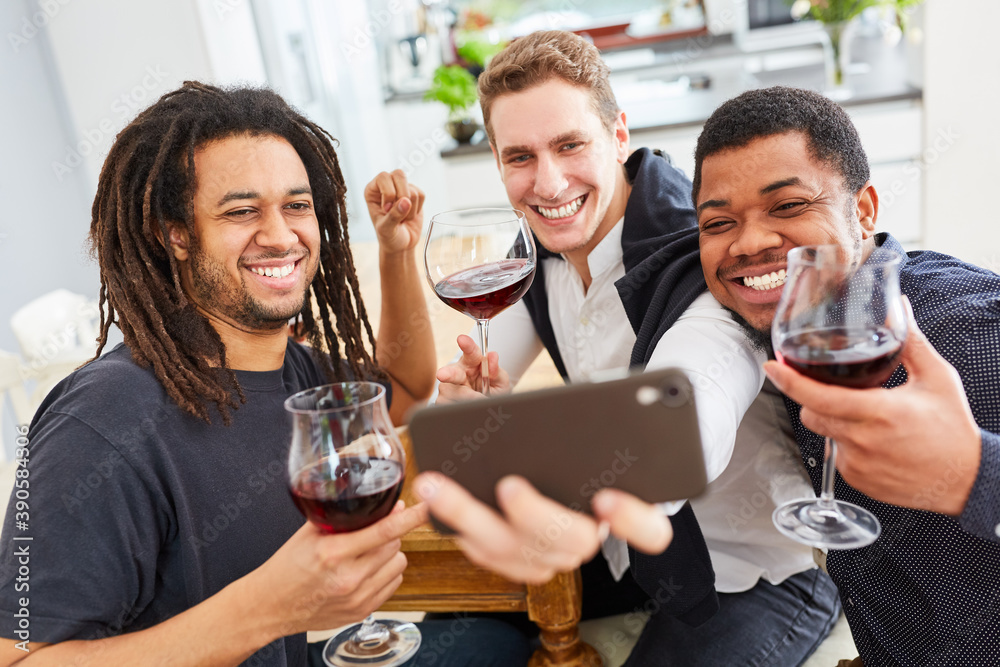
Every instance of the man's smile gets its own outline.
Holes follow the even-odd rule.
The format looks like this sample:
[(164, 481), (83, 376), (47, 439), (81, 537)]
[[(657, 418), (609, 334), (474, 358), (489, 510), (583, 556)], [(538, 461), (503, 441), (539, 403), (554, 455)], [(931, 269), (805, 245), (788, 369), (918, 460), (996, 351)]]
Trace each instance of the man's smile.
[(533, 205), (531, 207), (536, 213), (549, 220), (558, 220), (574, 216), (580, 210), (589, 195), (585, 194), (557, 207), (545, 207)]
[(786, 280), (786, 272), (784, 268), (780, 270), (753, 276), (743, 276), (741, 280), (746, 287), (750, 287), (759, 291), (764, 291), (783, 286)]
[(259, 275), (270, 277), (283, 277), (289, 275), (295, 268), (295, 262), (279, 267), (272, 268), (270, 267), (250, 267), (250, 270)]
[(786, 264), (783, 260), (781, 263), (774, 262), (751, 267), (742, 267), (719, 272), (719, 278), (726, 283), (733, 286), (731, 290), (734, 294), (746, 302), (754, 304), (774, 303), (779, 299), (783, 287), (787, 279)]
[(281, 290), (291, 288), (298, 283), (300, 272), (299, 268), (304, 257), (290, 261), (286, 259), (264, 262), (259, 262), (244, 264), (245, 268), (254, 275), (257, 281), (269, 288)]

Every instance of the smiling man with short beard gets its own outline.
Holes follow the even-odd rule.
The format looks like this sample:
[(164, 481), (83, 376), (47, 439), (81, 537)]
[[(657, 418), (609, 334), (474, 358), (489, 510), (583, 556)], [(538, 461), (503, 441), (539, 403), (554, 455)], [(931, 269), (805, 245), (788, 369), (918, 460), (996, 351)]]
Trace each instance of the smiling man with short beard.
[(863, 549), (830, 551), (825, 561), (844, 601), (844, 609), (865, 667), (904, 664), (986, 665), (1000, 662), (1000, 615), (987, 611), (1000, 596), (1000, 374), (1000, 276), (933, 251), (905, 251), (890, 234), (876, 232), (879, 200), (858, 133), (844, 109), (816, 92), (780, 87), (747, 92), (721, 106), (707, 122), (697, 145), (693, 197), (699, 220), (701, 260), (709, 290), (761, 339), (768, 337), (781, 291), (788, 250), (804, 245), (837, 244), (856, 263), (864, 262), (876, 248), (901, 254), (900, 288), (912, 305), (910, 332), (898, 367), (881, 389), (851, 389), (817, 383), (772, 360), (766, 364), (767, 375), (784, 394), (788, 420), (816, 493), (820, 491), (826, 435), (838, 441), (836, 496), (873, 512), (882, 524), (882, 536)]
[[(0, 551), (0, 664), (119, 665), (258, 665), (292, 667), (322, 664), (322, 644), (309, 646), (306, 634), (360, 621), (395, 593), (406, 565), (399, 538), (426, 521), (426, 510), (397, 503), (390, 515), (361, 530), (331, 535), (304, 519), (289, 495), (287, 472), (290, 420), (283, 403), (290, 395), (315, 386), (356, 379), (376, 381), (391, 389), (391, 413), (398, 419), (433, 388), (434, 349), (415, 249), (421, 233), (423, 195), (398, 172), (379, 176), (364, 192), (379, 243), (383, 311), (377, 336), (368, 321), (348, 243), (346, 187), (331, 137), (269, 89), (229, 88), (187, 82), (143, 111), (117, 136), (100, 175), (90, 234), (100, 266), (101, 331), (96, 358), (67, 377), (46, 397), (28, 432), (22, 459), (31, 461), (31, 542), (30, 632), (19, 617), (27, 607), (14, 548)], [(528, 661), (525, 638), (501, 623), (484, 621), (456, 633), (449, 622), (422, 624), (424, 659), (442, 667), (506, 667)], [(288, 338), (287, 320), (297, 314), (310, 346)], [(125, 342), (101, 355), (113, 323), (121, 329)], [(10, 503), (4, 526), (5, 542), (14, 533), (17, 506)], [(409, 338), (401, 352), (385, 353), (386, 343)]]

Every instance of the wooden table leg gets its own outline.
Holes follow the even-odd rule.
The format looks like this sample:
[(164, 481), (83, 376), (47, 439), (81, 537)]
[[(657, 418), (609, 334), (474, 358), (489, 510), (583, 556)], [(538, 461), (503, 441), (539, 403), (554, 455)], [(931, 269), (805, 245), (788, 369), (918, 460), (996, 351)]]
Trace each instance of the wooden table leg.
[(591, 646), (581, 641), (577, 627), (581, 617), (582, 601), (582, 582), (579, 570), (573, 572), (559, 574), (546, 584), (538, 586), (527, 585), (527, 604), (529, 618), (539, 626), (542, 646), (534, 653), (529, 662), (529, 667), (603, 667), (603, 661), (599, 653)]

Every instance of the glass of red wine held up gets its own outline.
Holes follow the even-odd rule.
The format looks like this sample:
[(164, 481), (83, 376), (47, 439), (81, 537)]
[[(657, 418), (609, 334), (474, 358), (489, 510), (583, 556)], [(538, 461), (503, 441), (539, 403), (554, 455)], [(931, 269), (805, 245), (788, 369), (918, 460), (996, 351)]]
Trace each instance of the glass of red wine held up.
[(488, 345), (488, 326), (491, 319), (516, 302), (528, 291), (535, 273), (536, 253), (532, 235), (522, 212), (514, 209), (494, 208), (479, 208), (453, 211), (437, 214), (430, 221), (424, 258), (427, 276), (436, 294), (445, 304), (474, 319), (478, 324), (482, 356), (482, 393), (489, 396)]
[[(772, 341), (777, 359), (805, 376), (824, 383), (860, 389), (877, 387), (884, 383), (899, 365), (899, 356), (907, 335), (907, 321), (899, 286), (900, 254), (877, 247), (863, 263), (851, 258), (846, 249), (835, 245), (798, 247), (788, 253), (787, 277), (772, 325)], [(845, 549), (859, 548), (875, 542), (881, 531), (880, 521), (870, 512), (854, 504), (834, 499), (835, 469), (837, 442), (828, 437), (820, 497), (792, 501), (779, 506), (773, 513), (774, 523), (784, 535), (817, 548)]]
[[(405, 458), (400, 441), (389, 418), (383, 385), (371, 382), (345, 382), (307, 389), (285, 400), (285, 409), (291, 414), (293, 425), (288, 464), (290, 489), (293, 501), (309, 521), (327, 533), (343, 533), (361, 529), (388, 515), (399, 497), (403, 485)], [(420, 646), (420, 633), (414, 624), (388, 620), (376, 621), (370, 616), (364, 621), (331, 638), (324, 648), (324, 662), (332, 667), (361, 664), (378, 667), (393, 667), (403, 664)]]

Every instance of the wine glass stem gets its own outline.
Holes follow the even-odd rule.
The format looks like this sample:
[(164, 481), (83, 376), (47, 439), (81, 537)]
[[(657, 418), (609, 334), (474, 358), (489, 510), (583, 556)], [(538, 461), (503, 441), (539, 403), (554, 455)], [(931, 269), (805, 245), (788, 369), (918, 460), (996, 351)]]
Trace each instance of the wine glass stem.
[(389, 636), (389, 632), (386, 627), (375, 621), (373, 615), (369, 614), (354, 634), (351, 639), (354, 643), (361, 644), (374, 641), (379, 642), (385, 641)]
[(483, 319), (478, 319), (477, 321), (480, 337), (482, 357), (481, 366), (482, 390), (483, 395), (490, 396), (490, 380), (488, 358), (488, 328), (489, 320)]
[(836, 469), (837, 443), (833, 438), (826, 437), (826, 455), (824, 464), (822, 486), (819, 504), (823, 509), (835, 509), (834, 496), (834, 492)]

